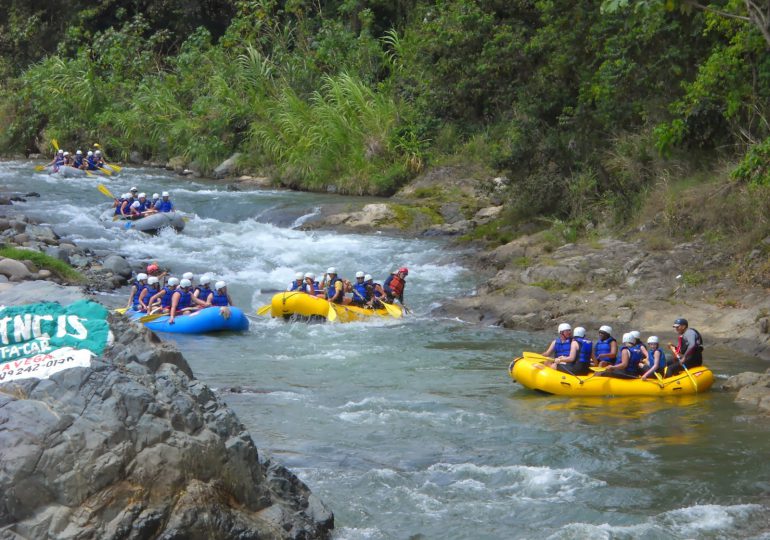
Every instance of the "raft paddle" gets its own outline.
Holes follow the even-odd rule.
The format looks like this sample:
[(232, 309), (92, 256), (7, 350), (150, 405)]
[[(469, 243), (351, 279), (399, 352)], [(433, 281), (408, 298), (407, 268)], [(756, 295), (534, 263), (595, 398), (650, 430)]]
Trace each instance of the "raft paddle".
[(256, 313), (258, 314), (256, 315), (262, 316), (268, 313), (272, 307), (271, 304), (266, 304), (268, 305), (264, 305), (257, 309)]
[(40, 172), (46, 169), (46, 166), (44, 165), (38, 165), (34, 167), (34, 170)]
[(684, 363), (683, 362), (682, 366), (684, 370), (687, 374), (691, 381), (694, 386), (695, 391), (696, 395), (698, 392), (698, 388), (697, 383), (689, 371)]
[(329, 301), (329, 306), (327, 314), (327, 320), (332, 322), (336, 320), (337, 320), (337, 313), (333, 302)]
[(153, 321), (161, 317), (170, 315), (168, 313), (160, 312), (144, 316), (137, 320), (141, 323), (145, 323)]
[(401, 318), (403, 315), (403, 311), (392, 304), (385, 302), (380, 302), (384, 307), (384, 308), (392, 317), (397, 318)]
[(58, 142), (57, 139), (53, 138), (55, 139), (51, 139), (51, 143), (56, 151), (58, 152), (59, 148)]
[(117, 308), (113, 310), (116, 313), (121, 314), (125, 314), (128, 308), (124, 308)]
[(107, 187), (102, 184), (97, 184), (97, 189), (104, 195), (113, 199), (117, 200), (117, 199), (110, 191)]
[(97, 168), (98, 170), (104, 174), (108, 176), (110, 176), (113, 174), (112, 171), (109, 170), (104, 168), (98, 167)]

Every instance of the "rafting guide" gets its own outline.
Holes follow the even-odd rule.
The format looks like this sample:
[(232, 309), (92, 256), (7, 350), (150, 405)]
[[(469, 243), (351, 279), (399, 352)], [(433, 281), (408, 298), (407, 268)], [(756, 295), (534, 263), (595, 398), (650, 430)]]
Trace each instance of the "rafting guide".
[(90, 365), (91, 356), (100, 354), (110, 339), (110, 335), (106, 309), (98, 304), (83, 300), (64, 307), (57, 303), (52, 302), (0, 308), (0, 382), (31, 377), (44, 379), (52, 374), (71, 367)]

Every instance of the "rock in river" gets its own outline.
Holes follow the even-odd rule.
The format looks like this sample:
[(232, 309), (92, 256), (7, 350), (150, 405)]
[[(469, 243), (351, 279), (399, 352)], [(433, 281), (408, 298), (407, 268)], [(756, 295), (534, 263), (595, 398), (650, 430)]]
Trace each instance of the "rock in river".
[(0, 528), (4, 538), (122, 538), (208, 539), (251, 538), (299, 539), (328, 538), (333, 527), (333, 514), (286, 468), (260, 457), (251, 437), (233, 413), (209, 387), (194, 378), (188, 364), (174, 347), (160, 342), (152, 332), (111, 315), (109, 320), (114, 342), (88, 367), (73, 367), (50, 375), (49, 379), (23, 379), (0, 384)]

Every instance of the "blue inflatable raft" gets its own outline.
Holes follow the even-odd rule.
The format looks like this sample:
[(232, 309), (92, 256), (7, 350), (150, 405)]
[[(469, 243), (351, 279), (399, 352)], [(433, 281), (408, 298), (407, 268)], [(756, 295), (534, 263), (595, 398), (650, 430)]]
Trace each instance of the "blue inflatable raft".
[[(249, 327), (249, 320), (241, 309), (230, 306), (230, 318), (225, 318), (221, 313), (221, 307), (211, 307), (186, 315), (176, 316), (173, 324), (168, 324), (169, 316), (165, 316), (143, 323), (148, 328), (157, 332), (188, 334), (202, 334), (223, 331), (246, 331)], [(136, 321), (147, 314), (128, 310), (125, 314)]]

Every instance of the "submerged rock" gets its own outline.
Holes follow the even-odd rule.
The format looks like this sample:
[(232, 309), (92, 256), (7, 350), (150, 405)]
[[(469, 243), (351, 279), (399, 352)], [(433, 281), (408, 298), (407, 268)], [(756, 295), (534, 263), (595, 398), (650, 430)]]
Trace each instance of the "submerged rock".
[(48, 380), (24, 379), (0, 385), (0, 527), (11, 538), (287, 538), (328, 538), (334, 523), (332, 513), (291, 472), (269, 460), (261, 460), (251, 437), (233, 413), (206, 385), (194, 379), (188, 363), (173, 346), (161, 344), (154, 334), (121, 318), (110, 318), (110, 326), (116, 340), (89, 368), (75, 367), (51, 375)]

